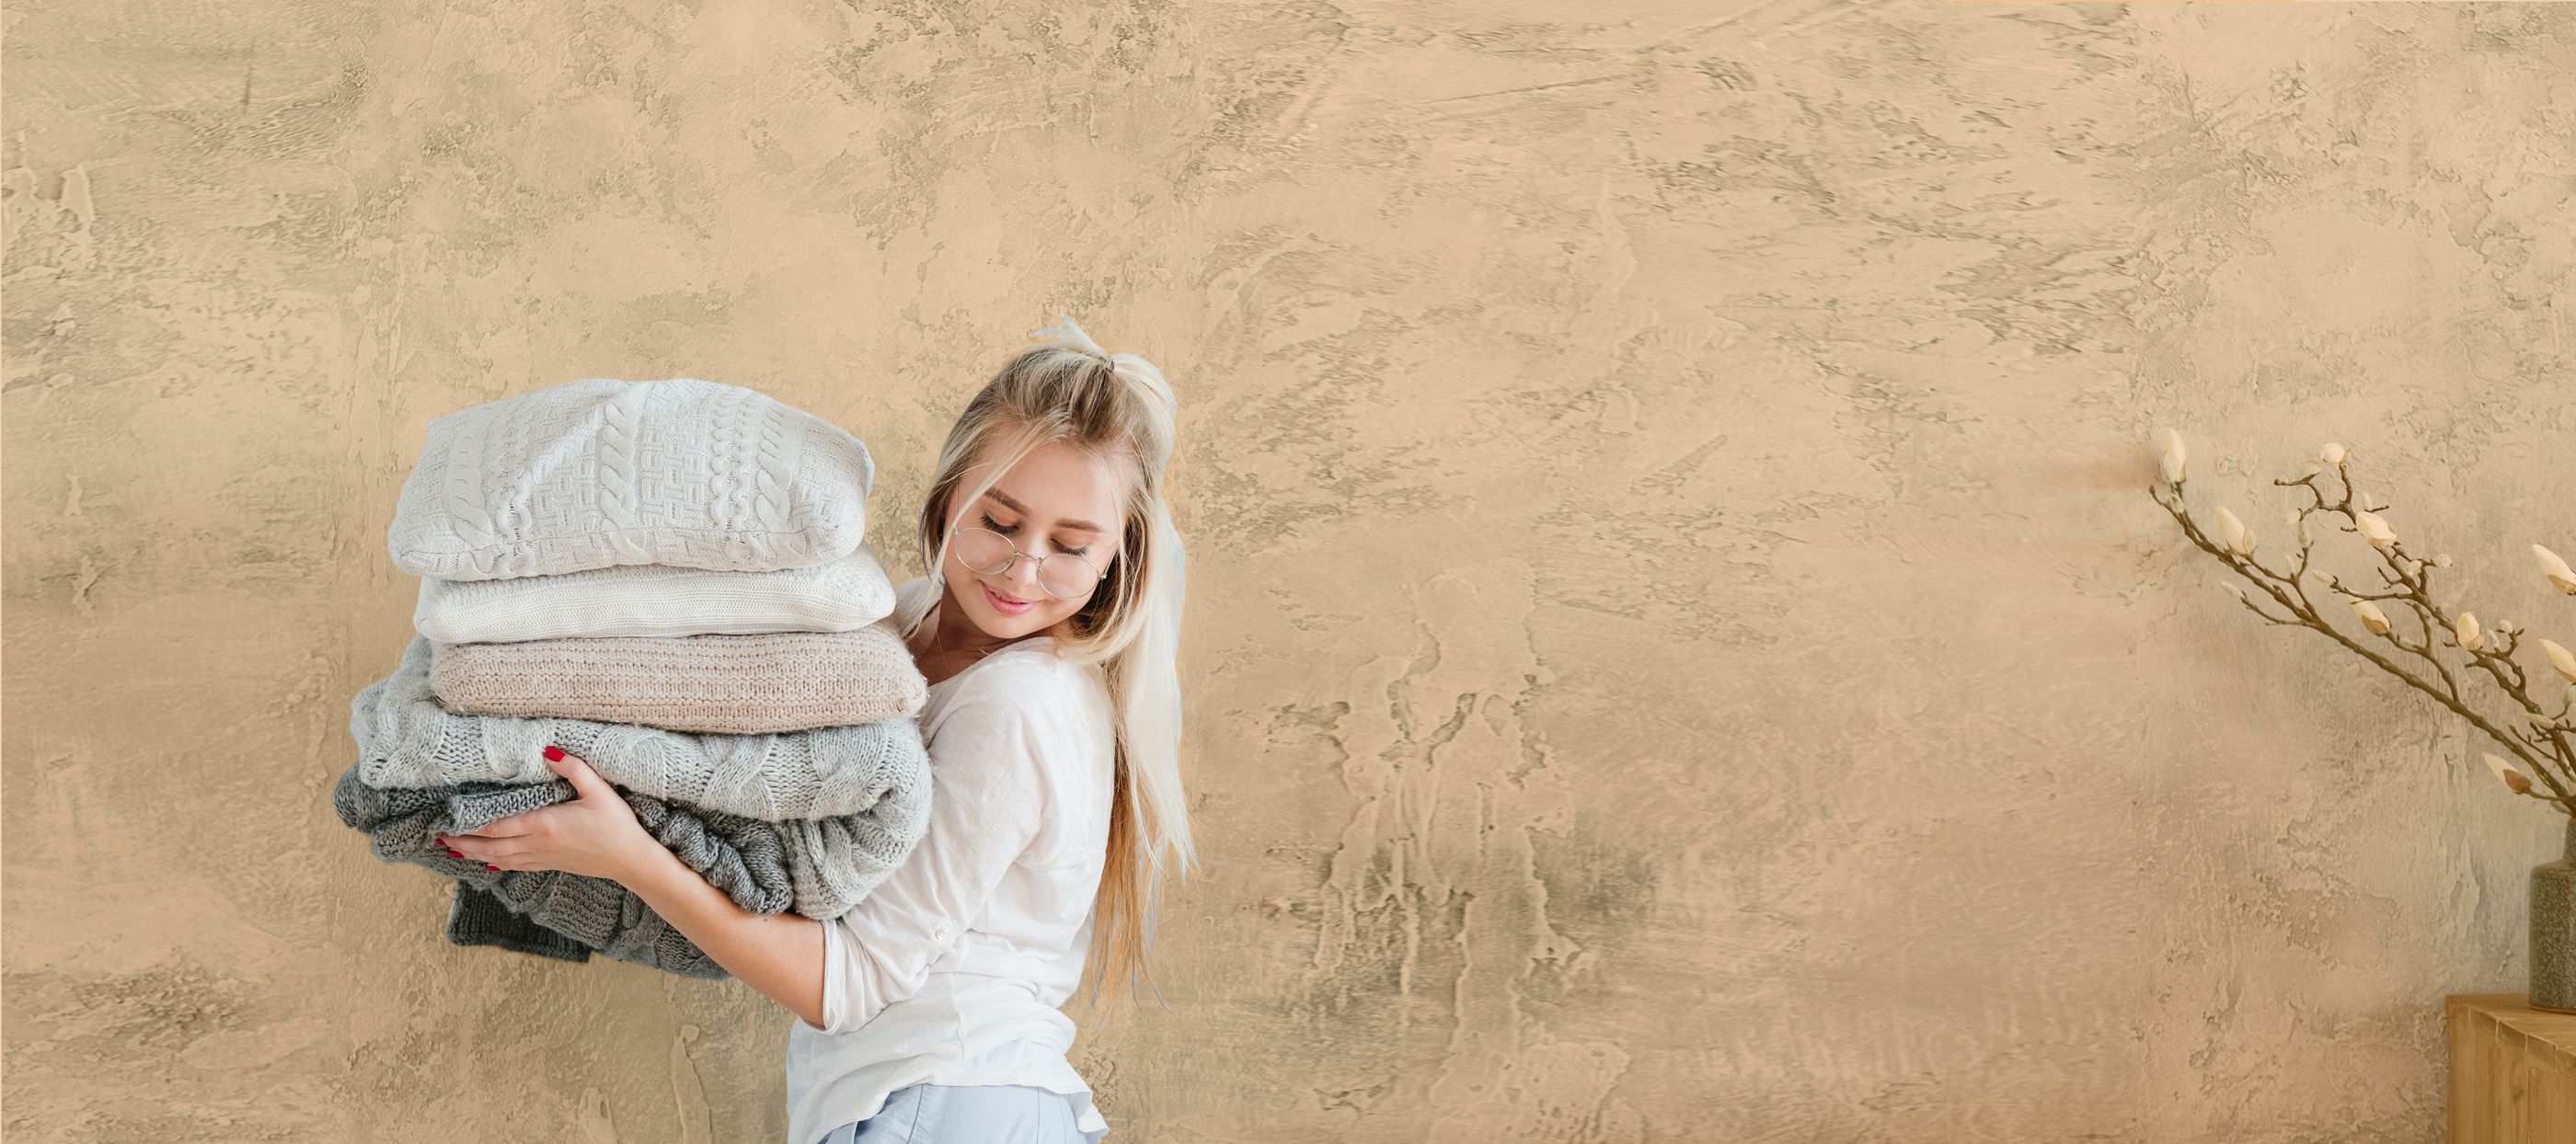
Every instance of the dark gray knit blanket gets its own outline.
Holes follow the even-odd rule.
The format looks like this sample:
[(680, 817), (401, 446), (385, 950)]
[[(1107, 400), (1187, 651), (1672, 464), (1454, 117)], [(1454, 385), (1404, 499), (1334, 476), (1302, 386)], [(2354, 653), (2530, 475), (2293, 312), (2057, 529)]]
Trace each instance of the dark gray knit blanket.
[[(558, 777), (535, 783), (469, 782), (426, 788), (376, 788), (361, 782), (363, 760), (343, 773), (333, 791), (334, 808), (345, 825), (368, 833), (374, 853), (384, 861), (420, 865), (457, 881), (446, 932), (450, 944), (494, 946), (545, 957), (585, 963), (592, 952), (692, 978), (724, 979), (728, 972), (615, 880), (558, 871), (487, 871), (480, 862), (449, 858), (433, 838), (442, 833), (470, 833), (498, 819), (575, 798), (571, 783)], [(648, 796), (611, 784), (650, 834), (749, 913), (776, 914), (790, 910), (819, 920), (840, 916), (884, 880), (927, 830), (928, 785), (899, 787), (865, 812), (824, 818), (764, 821)]]

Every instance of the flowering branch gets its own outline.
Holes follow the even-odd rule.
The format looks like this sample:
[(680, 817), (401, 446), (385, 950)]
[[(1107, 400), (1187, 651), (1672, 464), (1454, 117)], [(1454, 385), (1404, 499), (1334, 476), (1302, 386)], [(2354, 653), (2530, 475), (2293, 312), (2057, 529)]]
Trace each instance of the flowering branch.
[[(2410, 555), (2381, 511), (2388, 507), (2353, 486), (2350, 450), (2329, 442), (2296, 479), (2275, 479), (2273, 485), (2306, 490), (2310, 502), (2284, 517), (2295, 529), (2297, 552), (2286, 568), (2276, 569), (2255, 558), (2256, 534), (2226, 507), (2215, 509), (2219, 534), (2213, 539), (2183, 505), (2188, 456), (2179, 434), (2168, 431), (2159, 480), (2148, 492), (2178, 523), (2187, 539), (2254, 587), (2274, 607), (2267, 609), (2237, 583), (2224, 585), (2242, 604), (2270, 625), (2305, 627), (2318, 632), (2451, 709), (2511, 753), (2512, 760), (2486, 752), (2485, 762), (2513, 793), (2551, 803), (2563, 813), (2576, 814), (2576, 655), (2550, 639), (2537, 640), (2552, 669), (2570, 683), (2555, 715), (2545, 711), (2515, 654), (2524, 631), (2503, 620), (2489, 634), (2467, 610), (2452, 615), (2432, 598), (2432, 571), (2450, 566), (2447, 554), (2424, 559)], [(2310, 571), (2314, 516), (2366, 540), (2380, 560), (2377, 589), (2348, 586), (2332, 574)], [(2477, 709), (2462, 692), (2461, 677), (2479, 671), (2523, 713), (2503, 727)], [(2395, 650), (2392, 656), (2349, 635), (2327, 620), (2307, 592), (2311, 580), (2342, 598), (2370, 638)], [(2576, 596), (2576, 572), (2546, 547), (2531, 548), (2552, 587)], [(2400, 605), (2418, 630), (2411, 636), (2398, 632), (2381, 603)], [(2330, 467), (2341, 489), (2330, 498), (2321, 479)], [(2533, 775), (2548, 792), (2534, 788)]]

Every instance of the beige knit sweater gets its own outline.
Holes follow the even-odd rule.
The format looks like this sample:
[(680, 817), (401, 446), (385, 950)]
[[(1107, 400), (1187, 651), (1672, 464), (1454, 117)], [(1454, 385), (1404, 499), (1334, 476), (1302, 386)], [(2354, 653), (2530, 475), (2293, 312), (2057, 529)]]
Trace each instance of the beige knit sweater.
[(927, 684), (888, 617), (845, 632), (797, 632), (646, 637), (574, 637), (500, 643), (431, 643), (430, 684), (441, 706), (462, 715), (573, 719), (638, 724), (670, 731), (750, 735), (872, 723), (917, 715), (927, 700)]

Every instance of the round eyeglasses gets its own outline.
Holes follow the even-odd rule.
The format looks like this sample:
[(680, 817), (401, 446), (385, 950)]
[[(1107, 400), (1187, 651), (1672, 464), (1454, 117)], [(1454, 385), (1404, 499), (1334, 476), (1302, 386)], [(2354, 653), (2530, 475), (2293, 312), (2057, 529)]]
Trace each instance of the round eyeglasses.
[(1042, 557), (1033, 557), (1017, 548), (1009, 539), (994, 531), (976, 526), (958, 528), (951, 539), (951, 549), (967, 569), (980, 575), (998, 575), (1008, 570), (1015, 561), (1024, 557), (1036, 561), (1038, 582), (1051, 595), (1060, 599), (1077, 598), (1089, 591), (1105, 574), (1083, 556), (1067, 552), (1052, 553)]

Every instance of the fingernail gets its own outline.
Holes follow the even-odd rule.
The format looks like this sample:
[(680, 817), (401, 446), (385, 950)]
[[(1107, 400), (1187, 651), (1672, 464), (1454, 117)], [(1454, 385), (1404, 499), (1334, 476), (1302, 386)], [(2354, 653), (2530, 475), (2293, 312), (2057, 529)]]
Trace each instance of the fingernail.
[(489, 871), (498, 871), (501, 869), (496, 865), (490, 864), (486, 864), (485, 869)]
[(448, 857), (460, 859), (464, 857), (458, 850), (450, 849), (446, 851)]
[(550, 761), (561, 761), (565, 756), (565, 752), (558, 746), (549, 745), (544, 750), (544, 757)]

